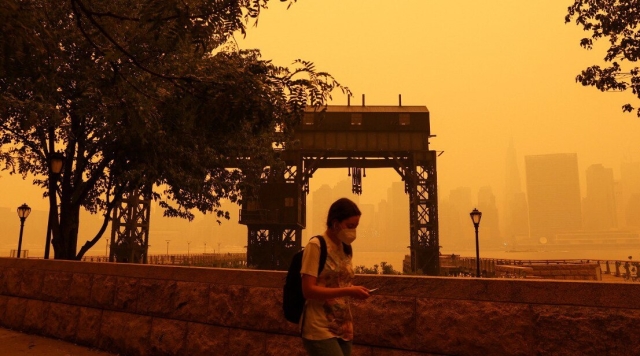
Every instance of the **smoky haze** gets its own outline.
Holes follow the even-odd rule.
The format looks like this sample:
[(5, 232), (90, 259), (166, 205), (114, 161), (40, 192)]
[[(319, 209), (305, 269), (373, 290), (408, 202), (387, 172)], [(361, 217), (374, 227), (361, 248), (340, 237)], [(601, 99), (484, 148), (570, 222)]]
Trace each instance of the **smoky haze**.
[[(381, 1), (303, 0), (286, 9), (286, 3), (274, 3), (262, 13), (257, 27), (250, 29), (245, 39), (238, 36), (238, 46), (243, 49), (256, 48), (278, 65), (287, 65), (297, 58), (313, 61), (319, 69), (326, 70), (355, 93), (351, 105), (358, 105), (362, 93), (368, 105), (397, 105), (398, 94), (402, 94), (403, 105), (427, 106), (431, 116), (431, 150), (444, 151), (437, 160), (441, 252), (472, 255), (475, 239), (469, 213), (476, 206), (483, 214), (479, 232), (482, 257), (520, 257), (516, 251), (528, 251), (527, 258), (609, 258), (626, 259), (628, 255), (640, 255), (640, 247), (628, 245), (593, 256), (594, 251), (569, 249), (553, 252), (539, 244), (546, 239), (547, 245), (561, 233), (565, 239), (575, 239), (587, 233), (615, 232), (621, 239), (632, 238), (639, 232), (640, 150), (636, 142), (640, 132), (640, 122), (634, 115), (622, 113), (621, 105), (634, 101), (630, 93), (602, 93), (575, 83), (575, 76), (588, 66), (601, 63), (605, 47), (598, 45), (590, 52), (579, 47), (579, 40), (586, 35), (577, 26), (563, 23), (566, 9), (574, 1), (546, 0), (531, 2), (509, 1), (458, 2), (407, 0), (400, 2)], [(402, 183), (397, 173), (390, 169), (367, 170), (361, 197), (350, 194), (350, 181), (345, 170), (320, 170), (314, 174), (307, 202), (307, 228), (304, 239), (321, 232), (329, 197), (347, 196), (359, 202), (363, 212), (356, 252), (378, 252), (378, 263), (386, 251), (398, 255), (408, 252), (408, 197), (399, 191)], [(233, 219), (218, 225), (213, 216), (199, 214), (193, 222), (162, 218), (156, 206), (151, 212), (150, 253), (165, 253), (169, 241), (169, 252), (201, 252), (206, 251), (243, 252), (246, 241), (246, 227), (237, 224), (239, 207), (227, 204)], [(560, 154), (572, 156), (574, 189), (578, 189), (578, 201), (574, 193), (572, 218), (581, 223), (570, 228), (558, 227), (556, 222), (536, 217), (534, 235), (530, 235), (531, 191), (535, 188), (527, 158)], [(19, 221), (15, 209), (24, 202), (35, 208), (25, 225), (23, 246), (33, 256), (43, 255), (47, 205), (40, 192), (27, 181), (0, 171), (0, 255), (4, 256), (17, 247)], [(79, 244), (92, 237), (101, 219), (84, 213), (81, 222)], [(105, 239), (89, 251), (87, 255), (105, 255)], [(348, 99), (340, 93), (334, 93), (332, 104), (345, 105)]]

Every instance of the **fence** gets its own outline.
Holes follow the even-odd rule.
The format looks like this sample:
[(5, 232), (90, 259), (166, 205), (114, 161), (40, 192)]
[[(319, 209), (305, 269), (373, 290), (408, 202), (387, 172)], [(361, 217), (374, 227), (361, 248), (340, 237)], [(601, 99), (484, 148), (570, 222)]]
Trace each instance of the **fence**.
[[(211, 253), (209, 254), (187, 254), (165, 255), (149, 255), (147, 258), (147, 264), (160, 265), (172, 265), (187, 266), (210, 267), (241, 268), (246, 268), (246, 253)], [(88, 262), (109, 262), (109, 258), (106, 256), (86, 256), (81, 260)]]
[[(543, 269), (552, 269), (554, 265), (561, 269), (561, 265), (568, 267), (580, 265), (599, 265), (602, 274), (620, 278), (625, 281), (640, 282), (639, 271), (640, 273), (640, 261), (604, 260), (580, 259), (540, 260), (498, 259), (486, 259), (480, 258), (480, 267), (482, 276), (487, 277), (526, 278), (532, 275), (530, 271), (533, 270), (534, 275), (539, 271)], [(473, 257), (461, 257), (458, 255), (444, 255), (440, 257), (441, 269), (441, 274), (445, 276), (474, 276), (476, 272), (476, 259)], [(532, 267), (532, 269), (526, 268), (519, 267)]]
[[(484, 259), (480, 258), (481, 275), (485, 277), (524, 278), (531, 276), (530, 269), (521, 267), (551, 266), (555, 265), (562, 266), (593, 264), (598, 264), (603, 274), (618, 277), (625, 281), (639, 282), (640, 262), (636, 261), (604, 260), (576, 259), (550, 260)], [(210, 267), (247, 268), (246, 257), (245, 253), (218, 254), (217, 253), (205, 254), (148, 255), (148, 264)], [(441, 272), (443, 276), (463, 277), (468, 276), (475, 276), (476, 266), (476, 259), (472, 257), (461, 257), (457, 255), (440, 255)], [(109, 258), (105, 256), (86, 256), (81, 260), (89, 262), (109, 262)], [(410, 260), (405, 259), (405, 270)], [(508, 265), (512, 268), (504, 268)]]

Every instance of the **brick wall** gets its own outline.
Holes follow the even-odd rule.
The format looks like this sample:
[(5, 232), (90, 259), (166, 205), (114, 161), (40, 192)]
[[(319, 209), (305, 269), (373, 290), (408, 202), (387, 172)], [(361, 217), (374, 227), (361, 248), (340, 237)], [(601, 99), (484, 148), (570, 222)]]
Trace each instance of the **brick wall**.
[[(296, 326), (282, 319), (280, 306), (283, 272), (98, 263), (0, 258), (0, 326), (62, 339), (126, 355), (304, 355)], [(352, 308), (355, 320), (356, 336), (353, 355), (544, 355), (621, 355), (640, 354), (640, 335), (636, 330), (640, 322), (640, 284), (627, 284), (534, 280), (455, 278), (408, 276), (377, 276), (363, 275), (357, 277), (357, 283), (381, 290), (366, 301), (355, 302)]]

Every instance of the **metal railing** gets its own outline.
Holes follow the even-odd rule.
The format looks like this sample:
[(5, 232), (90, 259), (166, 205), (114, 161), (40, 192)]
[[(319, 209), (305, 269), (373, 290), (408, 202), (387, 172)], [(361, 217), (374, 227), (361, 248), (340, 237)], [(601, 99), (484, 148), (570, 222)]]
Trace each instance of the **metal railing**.
[[(246, 268), (246, 253), (210, 253), (208, 254), (184, 254), (162, 255), (151, 255), (147, 256), (147, 264), (162, 265), (173, 265), (186, 266), (209, 267), (240, 268)], [(109, 258), (106, 256), (85, 256), (81, 261), (90, 262), (109, 262)]]
[[(525, 278), (526, 274), (521, 273), (505, 274), (496, 274), (496, 266), (521, 266), (560, 265), (600, 264), (602, 273), (621, 278), (621, 281), (640, 282), (640, 261), (607, 260), (585, 259), (534, 260), (512, 259), (486, 259), (480, 258), (481, 272), (483, 276), (488, 277)], [(475, 257), (461, 257), (458, 255), (442, 255), (440, 258), (441, 268), (446, 276), (455, 276), (470, 277), (475, 275), (476, 267)]]

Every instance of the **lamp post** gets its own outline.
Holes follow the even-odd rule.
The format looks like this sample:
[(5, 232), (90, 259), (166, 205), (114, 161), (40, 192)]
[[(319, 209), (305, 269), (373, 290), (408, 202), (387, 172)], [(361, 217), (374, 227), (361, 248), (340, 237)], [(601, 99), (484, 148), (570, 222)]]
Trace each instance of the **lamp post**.
[(18, 243), (17, 258), (20, 258), (21, 254), (21, 250), (23, 231), (24, 223), (26, 219), (29, 215), (31, 211), (31, 209), (26, 203), (17, 208), (17, 213), (20, 219), (21, 224), (20, 228), (19, 241)]
[(480, 266), (479, 251), (479, 247), (478, 230), (480, 222), (482, 215), (482, 213), (475, 208), (474, 209), (470, 214), (475, 230), (476, 246), (476, 276), (480, 278)]
[[(57, 181), (62, 170), (64, 161), (64, 155), (59, 152), (53, 152), (49, 158), (49, 168), (50, 172), (49, 179), (49, 191), (50, 207), (48, 224), (44, 256), (44, 259), (48, 259), (50, 254), (51, 236), (52, 238), (54, 222), (57, 220), (57, 204), (56, 200), (57, 188)], [(55, 211), (52, 209), (55, 208)]]
[(169, 244), (170, 240), (165, 240), (167, 244), (167, 253), (166, 253), (168, 257), (169, 253)]
[(188, 252), (187, 250), (188, 253), (188, 257), (190, 254), (190, 245), (191, 241), (187, 241), (188, 247)]

